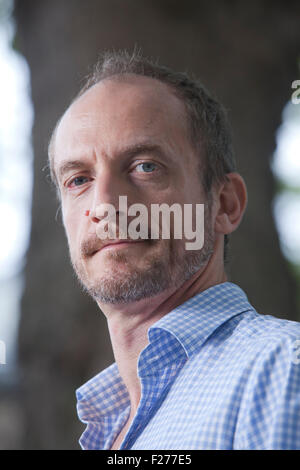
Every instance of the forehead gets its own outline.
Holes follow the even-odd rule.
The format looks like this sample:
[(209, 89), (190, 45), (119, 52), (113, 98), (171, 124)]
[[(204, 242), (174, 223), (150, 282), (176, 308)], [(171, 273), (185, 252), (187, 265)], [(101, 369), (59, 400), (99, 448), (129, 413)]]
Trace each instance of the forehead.
[(178, 142), (187, 141), (188, 129), (186, 112), (184, 104), (174, 93), (169, 86), (155, 79), (132, 75), (125, 78), (107, 79), (93, 86), (71, 105), (64, 115), (56, 131), (55, 144), (55, 166), (61, 158), (66, 157), (75, 147), (78, 153), (84, 151), (83, 147), (90, 143), (102, 146), (110, 151), (117, 150), (124, 145), (131, 144), (140, 139), (154, 139)]

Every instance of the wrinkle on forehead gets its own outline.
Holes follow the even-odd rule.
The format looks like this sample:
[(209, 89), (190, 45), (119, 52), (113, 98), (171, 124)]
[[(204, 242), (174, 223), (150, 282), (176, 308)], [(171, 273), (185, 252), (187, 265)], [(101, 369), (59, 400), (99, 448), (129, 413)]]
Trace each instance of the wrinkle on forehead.
[(72, 104), (63, 117), (57, 130), (56, 141), (63, 150), (72, 142), (79, 148), (82, 144), (81, 140), (90, 133), (90, 137), (107, 134), (114, 139), (105, 140), (109, 147), (119, 146), (118, 141), (122, 141), (122, 145), (132, 140), (154, 137), (168, 141), (178, 147), (178, 151), (183, 151), (182, 146), (191, 148), (187, 120), (187, 115), (185, 105), (172, 91), (170, 86), (152, 78), (132, 75), (127, 79), (117, 80), (110, 78), (100, 82), (89, 89)]
[[(110, 77), (94, 85), (78, 98), (74, 102), (67, 111), (68, 114), (78, 113), (79, 109), (83, 121), (87, 117), (93, 113), (91, 106), (98, 102), (99, 106), (95, 114), (102, 110), (106, 110), (107, 106), (111, 107), (111, 100), (119, 99), (117, 113), (122, 112), (122, 106), (126, 101), (126, 111), (134, 109), (144, 105), (148, 110), (158, 114), (167, 115), (169, 110), (171, 115), (180, 119), (181, 126), (183, 126), (187, 120), (187, 116), (185, 104), (175, 93), (171, 86), (153, 78), (134, 75), (135, 74), (129, 74), (125, 76), (116, 76)], [(128, 101), (128, 95), (134, 95), (134, 100)]]

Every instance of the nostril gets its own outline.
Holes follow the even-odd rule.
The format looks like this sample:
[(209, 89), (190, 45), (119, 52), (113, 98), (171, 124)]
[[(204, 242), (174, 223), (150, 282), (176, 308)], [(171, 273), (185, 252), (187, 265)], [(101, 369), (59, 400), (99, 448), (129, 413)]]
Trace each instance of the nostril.
[(96, 215), (95, 217), (95, 213), (94, 211), (86, 210), (84, 214), (84, 215), (88, 217), (91, 216), (91, 220), (96, 223), (100, 222), (99, 221), (99, 219)]

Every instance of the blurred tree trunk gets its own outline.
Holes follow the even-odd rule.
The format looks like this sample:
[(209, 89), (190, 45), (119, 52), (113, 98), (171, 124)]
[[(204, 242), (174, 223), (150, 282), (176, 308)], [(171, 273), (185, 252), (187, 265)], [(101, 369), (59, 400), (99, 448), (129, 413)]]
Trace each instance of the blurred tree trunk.
[(57, 205), (43, 169), (47, 162), (47, 143), (54, 124), (79, 88), (80, 80), (105, 48), (132, 48), (136, 44), (142, 47), (144, 53), (175, 69), (194, 72), (210, 90), (214, 91), (229, 110), (233, 129), (238, 167), (248, 186), (249, 202), (245, 218), (231, 242), (232, 251), (231, 280), (246, 290), (250, 300), (260, 312), (296, 320), (295, 286), (280, 251), (271, 211), (274, 184), (269, 165), (275, 146), (275, 133), (281, 121), (281, 113), (291, 94), (291, 82), (297, 78), (296, 63), (300, 40), (299, 15), (299, 2), (256, 1), (249, 2), (203, 1), (177, 2), (169, 0), (145, 0), (141, 2), (130, 0), (16, 0), (15, 16), (18, 30), (16, 45), (25, 56), (32, 71), (32, 95), (35, 112), (33, 142), (35, 155), (31, 242), (26, 271), (26, 289), (22, 304), (22, 315), (19, 334), (20, 379), (26, 426), (22, 444), (24, 448), (47, 449), (78, 448), (77, 440), (83, 428), (76, 418), (74, 389), (113, 361), (105, 321), (94, 302), (82, 294), (69, 265), (67, 245), (60, 217), (55, 219)]

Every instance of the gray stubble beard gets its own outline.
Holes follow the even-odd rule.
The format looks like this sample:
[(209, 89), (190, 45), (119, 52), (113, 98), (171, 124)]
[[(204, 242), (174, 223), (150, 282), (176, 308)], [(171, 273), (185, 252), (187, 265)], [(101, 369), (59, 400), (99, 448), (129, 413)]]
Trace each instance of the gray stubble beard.
[[(178, 250), (169, 249), (169, 256), (162, 258), (160, 254), (157, 256), (151, 255), (145, 256), (145, 266), (143, 269), (133, 268), (128, 271), (126, 275), (117, 266), (128, 262), (128, 255), (116, 251), (108, 254), (115, 262), (116, 267), (113, 271), (94, 280), (89, 279), (85, 269), (83, 261), (77, 262), (70, 252), (70, 257), (72, 265), (78, 280), (84, 292), (88, 293), (93, 299), (100, 303), (107, 304), (129, 303), (143, 299), (153, 297), (170, 288), (177, 289), (207, 263), (214, 250), (214, 233), (207, 213), (205, 220), (205, 238), (203, 248), (197, 251), (185, 250), (183, 254), (179, 255)], [(147, 243), (159, 243), (159, 241), (148, 240)]]

